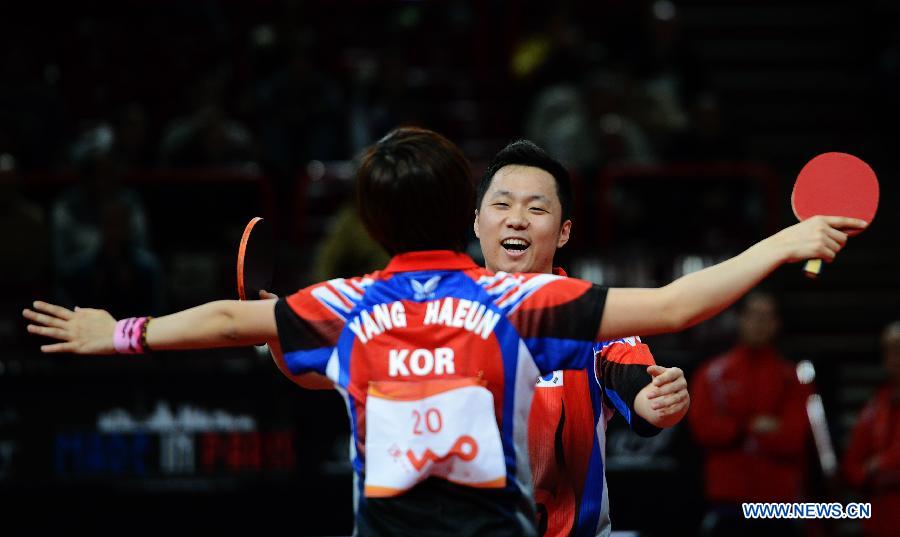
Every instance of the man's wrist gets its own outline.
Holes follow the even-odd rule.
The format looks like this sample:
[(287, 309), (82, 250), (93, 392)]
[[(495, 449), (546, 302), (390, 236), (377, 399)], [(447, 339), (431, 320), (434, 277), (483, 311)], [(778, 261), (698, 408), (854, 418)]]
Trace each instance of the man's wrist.
[(750, 248), (747, 252), (762, 257), (767, 264), (772, 264), (776, 267), (783, 265), (789, 261), (788, 249), (779, 236), (779, 233), (768, 237), (759, 242)]

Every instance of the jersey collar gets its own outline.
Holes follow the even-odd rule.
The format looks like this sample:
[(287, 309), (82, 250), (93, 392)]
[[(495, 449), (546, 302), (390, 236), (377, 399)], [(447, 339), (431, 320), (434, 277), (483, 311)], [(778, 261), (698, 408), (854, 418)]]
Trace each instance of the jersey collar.
[(393, 257), (382, 272), (387, 273), (432, 270), (465, 270), (477, 268), (476, 264), (468, 255), (450, 250), (431, 250), (402, 253)]

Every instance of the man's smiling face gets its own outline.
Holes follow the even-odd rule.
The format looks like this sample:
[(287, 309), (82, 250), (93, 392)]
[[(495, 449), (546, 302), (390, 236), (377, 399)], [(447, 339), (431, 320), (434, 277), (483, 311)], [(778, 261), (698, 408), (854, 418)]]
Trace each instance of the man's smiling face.
[(475, 233), (479, 239), (487, 268), (493, 271), (518, 272), (551, 272), (555, 251), (568, 241), (572, 221), (561, 222), (562, 209), (553, 176), (541, 168), (519, 165), (507, 165), (496, 172), (477, 212), (474, 225)]

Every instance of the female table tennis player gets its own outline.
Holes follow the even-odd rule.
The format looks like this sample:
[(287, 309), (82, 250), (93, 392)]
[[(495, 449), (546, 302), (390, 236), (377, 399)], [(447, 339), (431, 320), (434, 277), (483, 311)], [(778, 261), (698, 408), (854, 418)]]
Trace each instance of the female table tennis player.
[(495, 274), (477, 267), (462, 251), (473, 212), (474, 194), (467, 163), (458, 148), (434, 131), (404, 127), (392, 132), (367, 150), (359, 170), (358, 191), (362, 219), (371, 235), (394, 256), (385, 269), (361, 278), (339, 279), (314, 285), (282, 299), (250, 302), (216, 301), (150, 321), (146, 318), (115, 320), (104, 310), (80, 308), (73, 311), (40, 301), (24, 313), (32, 333), (60, 340), (41, 347), (47, 353), (107, 354), (249, 345), (262, 340), (279, 341), (284, 354), (280, 366), (289, 376), (312, 371), (327, 375), (346, 399), (355, 440), (354, 467), (363, 490), (356, 522), (360, 535), (533, 535), (535, 529), (526, 444), (528, 410), (536, 376), (559, 369), (585, 369), (593, 343), (634, 333), (651, 334), (682, 330), (719, 313), (781, 264), (812, 258), (832, 260), (848, 240), (842, 229), (862, 229), (866, 222), (842, 217), (816, 217), (782, 230), (729, 260), (656, 289), (606, 289), (586, 282), (547, 274)]

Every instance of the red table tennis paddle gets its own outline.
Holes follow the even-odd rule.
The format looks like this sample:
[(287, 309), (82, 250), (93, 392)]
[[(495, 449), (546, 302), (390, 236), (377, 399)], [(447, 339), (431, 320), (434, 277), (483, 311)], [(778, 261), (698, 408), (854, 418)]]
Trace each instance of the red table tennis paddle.
[(271, 229), (263, 218), (255, 217), (245, 227), (238, 250), (237, 269), (237, 282), (238, 294), (241, 300), (254, 300), (259, 299), (259, 291), (263, 289), (270, 290), (272, 281), (274, 253), (274, 248)]
[[(817, 215), (838, 216), (858, 218), (870, 223), (875, 216), (879, 199), (879, 187), (877, 178), (871, 167), (861, 159), (846, 153), (830, 152), (818, 155), (808, 162), (801, 170), (795, 182), (791, 196), (791, 203), (794, 214), (801, 221)], [(815, 278), (821, 270), (822, 259), (813, 259), (805, 262), (804, 271), (808, 277)], [(857, 234), (859, 230), (850, 230), (847, 234)]]

